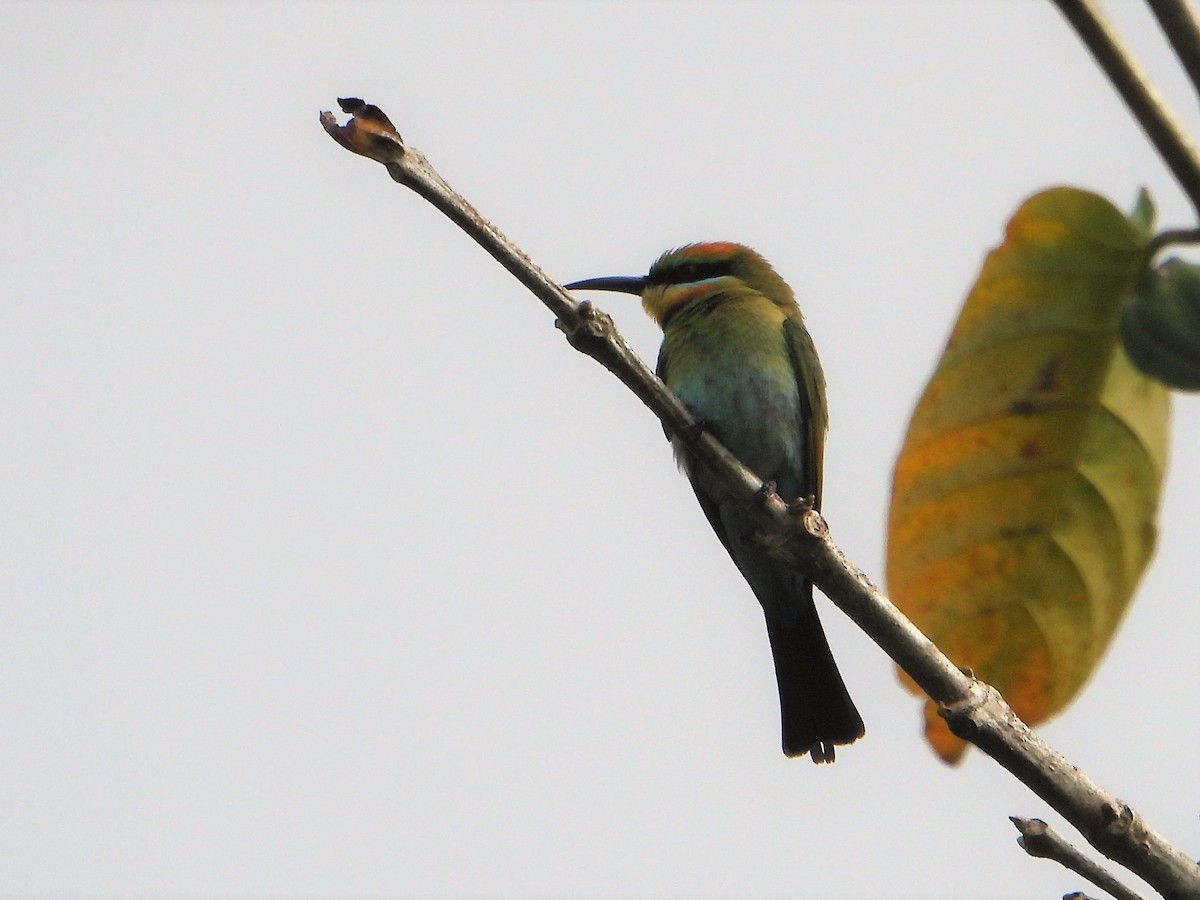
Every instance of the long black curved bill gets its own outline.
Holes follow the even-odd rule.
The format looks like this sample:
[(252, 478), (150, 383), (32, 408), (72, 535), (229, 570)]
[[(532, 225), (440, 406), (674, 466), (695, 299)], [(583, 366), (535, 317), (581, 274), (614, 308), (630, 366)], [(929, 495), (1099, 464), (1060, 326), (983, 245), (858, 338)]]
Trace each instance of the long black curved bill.
[(590, 290), (620, 292), (638, 295), (642, 294), (647, 282), (646, 277), (618, 276), (592, 278), (573, 282), (562, 286), (568, 290)]

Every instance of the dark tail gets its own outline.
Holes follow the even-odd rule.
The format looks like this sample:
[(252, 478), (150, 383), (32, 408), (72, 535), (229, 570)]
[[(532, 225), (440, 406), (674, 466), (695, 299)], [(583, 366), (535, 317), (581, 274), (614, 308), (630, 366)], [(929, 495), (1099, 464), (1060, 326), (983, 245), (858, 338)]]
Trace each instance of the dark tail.
[(815, 763), (834, 762), (834, 746), (849, 744), (865, 735), (864, 724), (846, 688), (831, 652), (811, 598), (811, 584), (805, 584), (807, 610), (788, 624), (768, 614), (767, 628), (774, 660), (780, 698), (783, 751), (788, 758), (810, 753)]

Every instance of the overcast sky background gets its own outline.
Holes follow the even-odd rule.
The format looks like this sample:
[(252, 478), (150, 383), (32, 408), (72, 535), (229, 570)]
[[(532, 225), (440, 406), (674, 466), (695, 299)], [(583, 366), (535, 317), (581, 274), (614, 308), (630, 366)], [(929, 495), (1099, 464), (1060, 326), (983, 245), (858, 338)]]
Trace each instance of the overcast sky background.
[[(1056, 897), (1087, 884), (1018, 850), (1008, 814), (1058, 819), (1044, 803), (976, 751), (956, 770), (936, 761), (919, 734), (919, 702), (900, 688), (886, 656), (823, 599), (825, 626), (869, 733), (828, 768), (781, 756), (774, 680), (760, 611), (677, 473), (657, 422), (609, 373), (568, 347), (539, 303), (436, 211), (324, 135), (317, 114), (347, 95), (377, 103), (452, 183), (558, 279), (641, 273), (664, 248), (695, 240), (732, 239), (757, 247), (796, 288), (825, 365), (832, 409), (824, 504), (836, 540), (880, 584), (889, 482), (904, 427), (981, 260), (1022, 198), (1054, 183), (1093, 188), (1127, 210), (1147, 184), (1167, 226), (1194, 222), (1181, 193), (1049, 0), (830, 2), (796, 3), (0, 4), (3, 109), (0, 241), (0, 896), (724, 897)], [(1041, 733), (1190, 855), (1200, 849), (1200, 606), (1197, 602), (1200, 408), (1179, 398), (1158, 557), (1103, 667), (1071, 709)], [(1198, 107), (1142, 4), (1109, 4), (1127, 39), (1194, 132)], [(660, 338), (633, 298), (597, 298), (650, 361)]]

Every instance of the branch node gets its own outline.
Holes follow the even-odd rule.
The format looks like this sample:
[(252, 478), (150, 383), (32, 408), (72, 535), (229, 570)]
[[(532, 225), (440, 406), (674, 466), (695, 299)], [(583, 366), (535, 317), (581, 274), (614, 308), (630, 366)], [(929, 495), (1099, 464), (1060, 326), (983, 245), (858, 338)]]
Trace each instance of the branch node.
[(1101, 808), (1101, 820), (1105, 831), (1113, 835), (1121, 835), (1130, 831), (1136, 823), (1136, 815), (1132, 808), (1118, 799), (1104, 804)]
[(1027, 818), (1016, 816), (1009, 816), (1010, 821), (1015, 825), (1021, 835), (1018, 839), (1018, 845), (1030, 855), (1041, 858), (1045, 858), (1051, 855), (1045, 837), (1050, 828), (1045, 821), (1037, 818)]
[(807, 533), (815, 538), (826, 540), (829, 536), (829, 527), (827, 522), (813, 504), (816, 498), (808, 497), (797, 503), (802, 503), (807, 507), (797, 513), (789, 509), (789, 511), (799, 515), (801, 525)]
[(580, 329), (581, 322), (584, 317), (592, 314), (592, 303), (587, 300), (582, 300), (577, 305), (572, 316), (568, 317), (560, 315), (554, 321), (554, 327), (563, 332), (565, 336), (570, 337)]
[(983, 728), (976, 715), (979, 711), (994, 699), (1000, 697), (999, 692), (990, 686), (970, 676), (972, 680), (962, 700), (938, 703), (938, 713), (946, 722), (952, 733), (965, 740), (973, 742), (975, 738)]
[(577, 303), (572, 316), (560, 315), (555, 321), (555, 327), (564, 332), (569, 342), (577, 349), (586, 344), (604, 343), (612, 337), (614, 330), (614, 323), (609, 315), (596, 307), (590, 302), (585, 300)]

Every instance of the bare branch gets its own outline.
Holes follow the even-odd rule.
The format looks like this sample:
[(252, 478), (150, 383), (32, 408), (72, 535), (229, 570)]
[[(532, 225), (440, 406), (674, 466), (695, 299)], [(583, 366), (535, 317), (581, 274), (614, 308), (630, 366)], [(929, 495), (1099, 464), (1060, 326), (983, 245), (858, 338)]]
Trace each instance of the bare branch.
[(1147, 246), (1147, 259), (1152, 259), (1157, 253), (1170, 246), (1185, 244), (1195, 244), (1200, 243), (1200, 229), (1173, 229), (1160, 232), (1153, 237)]
[(1093, 0), (1053, 0), (1107, 75), (1195, 207), (1200, 213), (1200, 156), (1186, 133), (1120, 40)]
[(1196, 90), (1200, 94), (1200, 24), (1197, 20), (1195, 11), (1186, 0), (1146, 0), (1159, 23), (1161, 29), (1175, 51), (1176, 55)]
[(1133, 810), (1094, 783), (1027, 728), (995, 689), (962, 672), (837, 549), (820, 514), (803, 503), (789, 507), (706, 431), (626, 344), (607, 315), (570, 297), (442, 179), (420, 152), (406, 145), (382, 111), (359, 100), (338, 101), (354, 117), (342, 127), (330, 112), (321, 113), (322, 126), (345, 148), (384, 164), (393, 180), (414, 190), (444, 213), (528, 287), (554, 314), (572, 346), (598, 360), (626, 384), (676, 434), (691, 437), (690, 451), (720, 479), (731, 496), (740, 497), (751, 511), (764, 546), (808, 577), (937, 702), (952, 731), (994, 758), (1069, 821), (1101, 852), (1130, 869), (1170, 899), (1200, 896), (1200, 868), (1148, 827)]
[(1070, 869), (1119, 900), (1142, 900), (1141, 896), (1128, 888), (1102, 867), (1060, 836), (1043, 820), (1018, 817), (1009, 817), (1021, 834), (1018, 843), (1030, 856), (1051, 859)]

